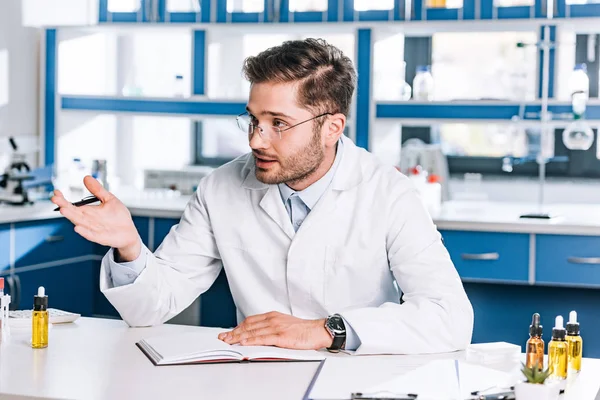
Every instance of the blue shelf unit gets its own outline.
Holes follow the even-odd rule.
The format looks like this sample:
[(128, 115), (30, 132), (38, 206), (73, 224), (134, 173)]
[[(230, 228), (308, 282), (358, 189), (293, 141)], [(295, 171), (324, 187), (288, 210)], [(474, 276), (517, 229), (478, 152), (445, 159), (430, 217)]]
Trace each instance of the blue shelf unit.
[[(546, 18), (545, 2), (541, 0), (532, 0), (530, 5), (508, 6), (496, 6), (493, 0), (464, 0), (461, 8), (428, 7), (427, 0), (393, 0), (392, 8), (357, 11), (354, 6), (354, 0), (327, 0), (325, 9), (312, 11), (291, 11), (290, 0), (264, 0), (263, 12), (228, 12), (227, 7), (227, 0), (197, 0), (195, 11), (183, 12), (168, 12), (167, 0), (140, 0), (139, 10), (130, 12), (111, 12), (108, 8), (108, 0), (99, 0), (99, 23), (185, 23), (189, 24), (202, 23), (217, 23), (221, 24), (236, 23), (311, 23), (409, 21), (454, 21), (477, 20), (533, 20)], [(558, 0), (555, 5), (554, 19), (600, 17), (600, 3), (583, 4), (567, 4), (565, 0)]]

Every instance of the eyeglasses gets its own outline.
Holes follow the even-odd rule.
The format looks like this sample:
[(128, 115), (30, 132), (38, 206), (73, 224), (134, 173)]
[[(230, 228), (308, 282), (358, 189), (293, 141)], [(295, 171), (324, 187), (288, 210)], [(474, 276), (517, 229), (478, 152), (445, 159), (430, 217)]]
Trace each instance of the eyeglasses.
[(263, 127), (252, 122), (252, 117), (246, 112), (237, 116), (236, 119), (238, 127), (249, 136), (253, 134), (257, 128), (260, 136), (264, 139), (268, 140), (281, 139), (281, 133), (289, 130), (299, 125), (327, 115), (334, 115), (331, 113), (327, 112), (285, 128), (281, 128), (277, 126), (271, 126)]

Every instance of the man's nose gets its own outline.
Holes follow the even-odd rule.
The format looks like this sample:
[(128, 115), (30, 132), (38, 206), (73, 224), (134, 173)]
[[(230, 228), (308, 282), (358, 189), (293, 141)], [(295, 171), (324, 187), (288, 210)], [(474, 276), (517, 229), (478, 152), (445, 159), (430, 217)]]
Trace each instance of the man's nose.
[(249, 144), (251, 148), (255, 150), (260, 149), (266, 149), (270, 147), (270, 141), (262, 136), (265, 134), (260, 131), (261, 127), (257, 127), (253, 130), (255, 131), (249, 135)]

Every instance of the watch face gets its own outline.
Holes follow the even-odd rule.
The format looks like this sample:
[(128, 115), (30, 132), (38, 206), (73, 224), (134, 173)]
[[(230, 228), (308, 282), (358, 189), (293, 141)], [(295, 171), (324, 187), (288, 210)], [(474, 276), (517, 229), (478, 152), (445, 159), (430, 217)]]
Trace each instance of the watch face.
[(345, 326), (343, 320), (340, 316), (334, 315), (327, 320), (327, 326), (335, 333), (345, 333)]

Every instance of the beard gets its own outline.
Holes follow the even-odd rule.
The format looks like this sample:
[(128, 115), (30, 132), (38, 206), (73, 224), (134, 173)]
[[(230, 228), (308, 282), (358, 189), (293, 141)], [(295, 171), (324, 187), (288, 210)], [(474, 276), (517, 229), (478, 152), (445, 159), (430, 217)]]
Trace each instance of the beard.
[[(261, 182), (267, 184), (276, 184), (285, 183), (289, 185), (302, 181), (314, 173), (319, 168), (325, 157), (325, 152), (321, 142), (321, 134), (320, 129), (314, 129), (312, 138), (309, 144), (286, 158), (278, 158), (276, 163), (271, 169), (261, 169), (256, 166), (256, 157), (254, 158), (255, 164), (255, 174), (257, 179)], [(261, 153), (255, 152), (260, 158)]]

